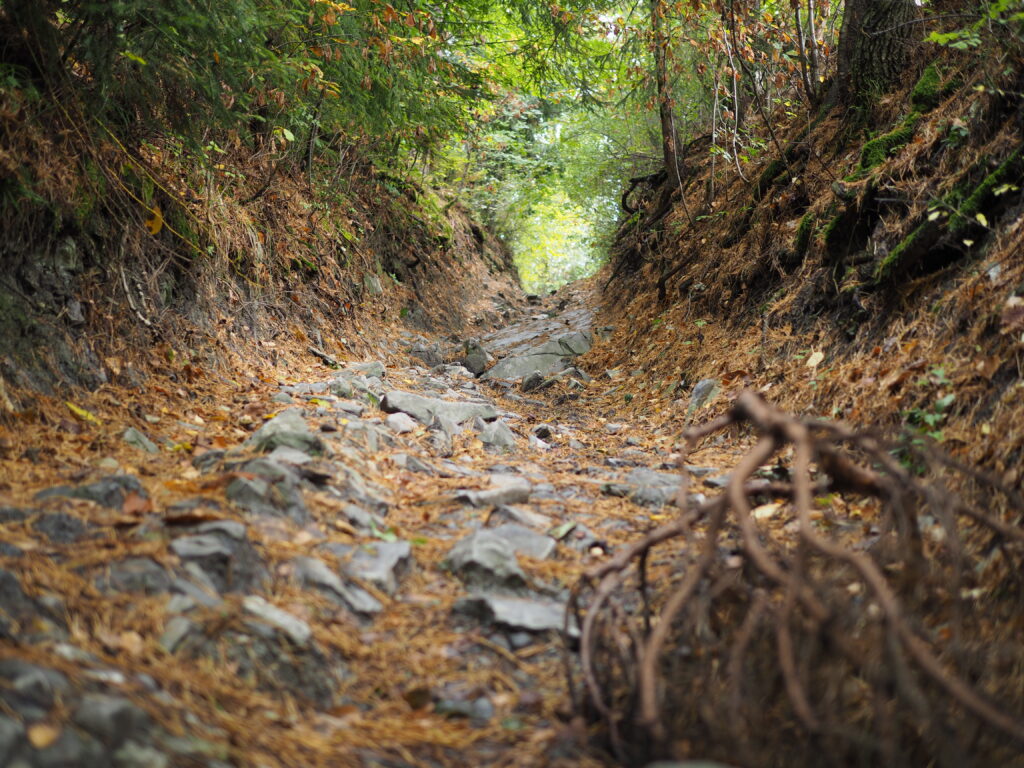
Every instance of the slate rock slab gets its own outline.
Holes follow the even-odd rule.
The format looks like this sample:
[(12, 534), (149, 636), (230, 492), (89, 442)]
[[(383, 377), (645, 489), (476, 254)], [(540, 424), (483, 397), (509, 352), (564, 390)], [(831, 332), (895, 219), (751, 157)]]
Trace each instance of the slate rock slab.
[(245, 445), (261, 452), (269, 452), (280, 446), (286, 446), (310, 454), (320, 454), (323, 450), (323, 444), (319, 437), (313, 434), (305, 420), (301, 408), (290, 408), (282, 412), (262, 425), (257, 431), (246, 440)]
[(243, 606), (245, 611), (278, 630), (288, 637), (296, 646), (303, 647), (308, 645), (312, 639), (312, 630), (306, 622), (281, 609), (259, 596), (250, 594), (243, 599)]
[(343, 569), (348, 576), (365, 581), (389, 595), (394, 595), (397, 591), (400, 581), (410, 568), (412, 561), (410, 543), (403, 541), (388, 542), (380, 541), (361, 545), (354, 550), (349, 558), (343, 561)]
[(388, 413), (403, 412), (411, 416), (421, 423), (428, 426), (433, 422), (435, 417), (442, 417), (458, 424), (477, 417), (489, 421), (497, 418), (498, 413), (492, 404), (461, 401), (450, 401), (427, 397), (398, 390), (393, 390), (386, 393), (381, 402), (381, 408)]
[(200, 525), (194, 534), (179, 537), (170, 543), (170, 550), (183, 560), (192, 562), (200, 568), (220, 593), (241, 591), (248, 592), (266, 583), (269, 577), (266, 567), (247, 537), (245, 527), (231, 521), (217, 521)]
[(105, 568), (96, 579), (97, 587), (106, 592), (140, 592), (144, 594), (159, 594), (169, 591), (172, 581), (172, 576), (165, 568), (152, 559), (139, 557), (140, 558), (129, 558), (114, 562)]
[(508, 426), (502, 420), (497, 420), (485, 426), (479, 435), (479, 438), (484, 445), (491, 449), (496, 450), (507, 451), (515, 448), (516, 444), (516, 439), (514, 434)]
[(159, 448), (149, 437), (139, 430), (133, 427), (128, 427), (123, 434), (122, 438), (126, 443), (142, 451), (153, 454), (159, 453)]
[(74, 723), (112, 749), (119, 747), (130, 738), (147, 732), (151, 725), (150, 717), (145, 712), (125, 698), (97, 693), (84, 695), (72, 716)]
[(458, 492), (456, 500), (464, 502), (476, 507), (507, 505), (522, 503), (528, 501), (534, 487), (527, 479), (517, 475), (496, 474), (491, 476), (491, 488), (479, 490), (466, 490)]
[(227, 498), (251, 514), (263, 514), (275, 516), (283, 515), (289, 517), (300, 524), (306, 523), (310, 517), (298, 487), (298, 476), (288, 467), (266, 458), (258, 458), (235, 467), (239, 472), (256, 475), (252, 478), (242, 476), (234, 478), (225, 490)]
[[(504, 595), (482, 594), (468, 597), (457, 601), (453, 608), (454, 613), (471, 618), (486, 624), (494, 625), (507, 630), (540, 633), (552, 631), (562, 632), (565, 626), (566, 607), (564, 603), (542, 598), (514, 597)], [(578, 637), (579, 631), (574, 622), (569, 625), (569, 637)]]
[(488, 529), (476, 531), (459, 541), (450, 551), (445, 562), (450, 571), (460, 577), (467, 587), (486, 590), (493, 589), (521, 589), (527, 585), (527, 579), (516, 558), (514, 549), (508, 541)]
[(61, 672), (14, 658), (0, 660), (0, 698), (6, 707), (20, 715), (25, 721), (30, 722), (44, 719), (60, 698), (66, 696), (72, 689), (65, 675)]
[(84, 537), (90, 528), (79, 519), (65, 513), (59, 512), (40, 516), (32, 525), (33, 530), (43, 534), (54, 544), (68, 545), (75, 542)]
[(102, 479), (94, 483), (74, 487), (70, 486), (59, 486), (43, 490), (36, 494), (36, 500), (42, 500), (55, 497), (63, 497), (83, 499), (92, 501), (106, 508), (120, 510), (123, 506), (127, 496), (134, 493), (143, 498), (147, 498), (148, 494), (137, 478), (131, 475), (114, 475)]
[(487, 529), (510, 545), (516, 554), (521, 554), (536, 559), (546, 559), (555, 551), (557, 544), (553, 538), (536, 532), (522, 525), (514, 523), (506, 523), (493, 528)]
[(320, 559), (311, 557), (299, 557), (292, 561), (296, 576), (301, 583), (312, 585), (326, 594), (335, 601), (343, 604), (357, 614), (368, 615), (379, 613), (383, 608), (382, 604), (365, 590), (355, 585), (346, 584), (333, 569)]

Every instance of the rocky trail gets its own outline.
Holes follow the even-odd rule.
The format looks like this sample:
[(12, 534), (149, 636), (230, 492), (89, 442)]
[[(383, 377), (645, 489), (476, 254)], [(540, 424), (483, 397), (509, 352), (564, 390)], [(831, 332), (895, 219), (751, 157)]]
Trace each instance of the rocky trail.
[[(54, 418), (44, 447), (31, 429), (6, 446), (0, 528), (0, 765), (21, 768), (68, 766), (437, 766), (586, 765), (597, 762), (580, 752), (567, 699), (563, 650), (579, 633), (564, 611), (570, 588), (584, 571), (663, 519), (679, 488), (670, 435), (596, 418), (589, 402), (615, 388), (616, 371), (601, 372), (598, 383), (573, 363), (605, 329), (595, 327), (587, 291), (573, 288), (535, 302), (501, 330), (460, 345), (405, 333), (372, 358), (265, 372), (259, 385), (226, 382), (136, 393), (100, 392), (91, 409), (69, 404), (76, 418)], [(691, 467), (710, 487), (722, 485), (716, 469)]]

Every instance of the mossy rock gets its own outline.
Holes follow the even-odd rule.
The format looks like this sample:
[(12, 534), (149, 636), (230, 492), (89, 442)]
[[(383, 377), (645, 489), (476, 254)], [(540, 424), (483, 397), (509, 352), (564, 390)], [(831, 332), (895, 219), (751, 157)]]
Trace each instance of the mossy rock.
[(910, 100), (915, 112), (927, 112), (938, 106), (943, 95), (942, 76), (936, 64), (930, 64), (925, 69), (910, 93)]
[(794, 249), (797, 257), (802, 258), (807, 252), (814, 230), (816, 222), (816, 217), (808, 211), (801, 219), (797, 228), (794, 245)]
[(754, 194), (755, 200), (760, 200), (767, 191), (774, 183), (779, 176), (785, 171), (787, 166), (785, 161), (781, 159), (776, 159), (771, 161), (765, 169), (760, 175), (756, 183)]
[(937, 234), (938, 227), (934, 222), (926, 221), (915, 229), (889, 252), (876, 267), (873, 277), (876, 282), (881, 282), (889, 278), (906, 259), (907, 254), (927, 247), (926, 243), (932, 242)]
[(1024, 146), (1020, 146), (1008, 156), (992, 173), (988, 174), (976, 188), (957, 207), (957, 214), (951, 219), (949, 227), (951, 233), (956, 234), (967, 227), (999, 186), (1019, 177), (1022, 163), (1024, 159)]
[(861, 172), (869, 170), (879, 165), (890, 157), (893, 153), (906, 145), (912, 138), (917, 125), (922, 115), (916, 112), (909, 115), (898, 128), (888, 133), (875, 138), (865, 144), (862, 149), (860, 165)]

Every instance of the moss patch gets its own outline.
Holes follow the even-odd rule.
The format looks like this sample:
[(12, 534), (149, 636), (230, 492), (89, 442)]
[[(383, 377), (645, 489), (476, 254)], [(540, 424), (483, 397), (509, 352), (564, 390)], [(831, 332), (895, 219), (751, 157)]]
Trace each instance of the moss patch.
[(957, 208), (959, 212), (951, 219), (949, 227), (951, 233), (956, 234), (968, 226), (975, 215), (979, 212), (998, 186), (1013, 178), (1019, 171), (1024, 151), (1024, 145), (1009, 155), (993, 172), (986, 176), (974, 190)]
[(764, 194), (774, 183), (777, 178), (785, 171), (787, 166), (785, 161), (777, 158), (771, 161), (759, 177), (756, 184), (754, 195), (755, 199), (760, 200)]
[(794, 246), (797, 256), (802, 258), (806, 253), (809, 246), (816, 222), (816, 217), (808, 211), (801, 219), (797, 228)]
[(937, 66), (933, 64), (926, 67), (910, 94), (910, 101), (915, 110), (919, 112), (927, 112), (938, 106), (942, 96), (942, 78)]
[(907, 252), (915, 248), (924, 238), (925, 233), (933, 228), (933, 223), (926, 221), (916, 228), (890, 251), (878, 265), (873, 276), (876, 281), (880, 282), (888, 278), (902, 261)]
[(894, 152), (907, 144), (913, 136), (916, 127), (921, 117), (920, 113), (914, 112), (895, 130), (874, 139), (866, 143), (862, 150), (860, 166), (861, 171), (866, 171), (879, 165), (891, 156)]

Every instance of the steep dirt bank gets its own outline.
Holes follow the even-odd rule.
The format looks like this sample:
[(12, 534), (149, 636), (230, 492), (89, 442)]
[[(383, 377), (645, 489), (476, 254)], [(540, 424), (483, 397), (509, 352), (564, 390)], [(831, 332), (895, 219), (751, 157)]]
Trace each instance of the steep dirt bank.
[[(605, 305), (596, 322), (614, 329), (582, 363), (595, 379), (591, 405), (610, 420), (633, 422), (676, 436), (693, 426), (679, 449), (729, 453), (727, 490), (655, 529), (583, 586), (580, 603), (590, 625), (582, 640), (581, 709), (608, 750), (632, 765), (656, 757), (709, 757), (750, 766), (1019, 764), (1022, 727), (1020, 628), (1024, 434), (1024, 176), (1019, 71), (1008, 64), (951, 55), (917, 63), (901, 92), (884, 96), (868, 114), (779, 115), (766, 159), (744, 180), (731, 165), (697, 150), (689, 159), (684, 201), (665, 187), (633, 191), (639, 210), (622, 224), (611, 262), (599, 279)], [(752, 392), (804, 418), (796, 421), (769, 409)], [(691, 487), (709, 487), (697, 472), (683, 471)]]
[(95, 388), (109, 382), (135, 386), (154, 367), (177, 376), (184, 365), (192, 373), (215, 370), (228, 354), (274, 361), (284, 336), (302, 339), (329, 355), (363, 350), (391, 326), (464, 334), (491, 327), (524, 300), (508, 250), (475, 223), (464, 207), (413, 181), (384, 172), (366, 160), (359, 145), (347, 148), (336, 168), (318, 168), (318, 177), (284, 159), (283, 149), (271, 142), (254, 147), (241, 143), (202, 151), (169, 136), (125, 145), (99, 123), (75, 120), (71, 105), (54, 111), (38, 93), (8, 87), (0, 95), (0, 153), (4, 174), (0, 198), (0, 264), (0, 391), (8, 390), (0, 403), (8, 414), (25, 409), (17, 390), (53, 391), (72, 384)]
[(726, 162), (691, 156), (685, 207), (663, 188), (647, 192), (645, 207), (624, 223), (604, 277), (607, 319), (617, 330), (593, 358), (595, 369), (622, 367), (639, 372), (614, 411), (639, 415), (660, 408), (676, 425), (687, 421), (687, 398), (698, 380), (713, 379), (726, 397), (750, 386), (796, 411), (936, 436), (954, 455), (999, 473), (1010, 486), (1021, 488), (1024, 447), (1022, 375), (1024, 280), (1024, 221), (1021, 116), (1016, 71), (979, 63), (975, 57), (950, 55), (919, 64), (908, 73), (905, 90), (881, 98), (870, 114), (777, 115), (774, 132), (786, 155), (784, 160), (766, 133), (767, 155), (759, 167), (747, 168), (748, 183)]

